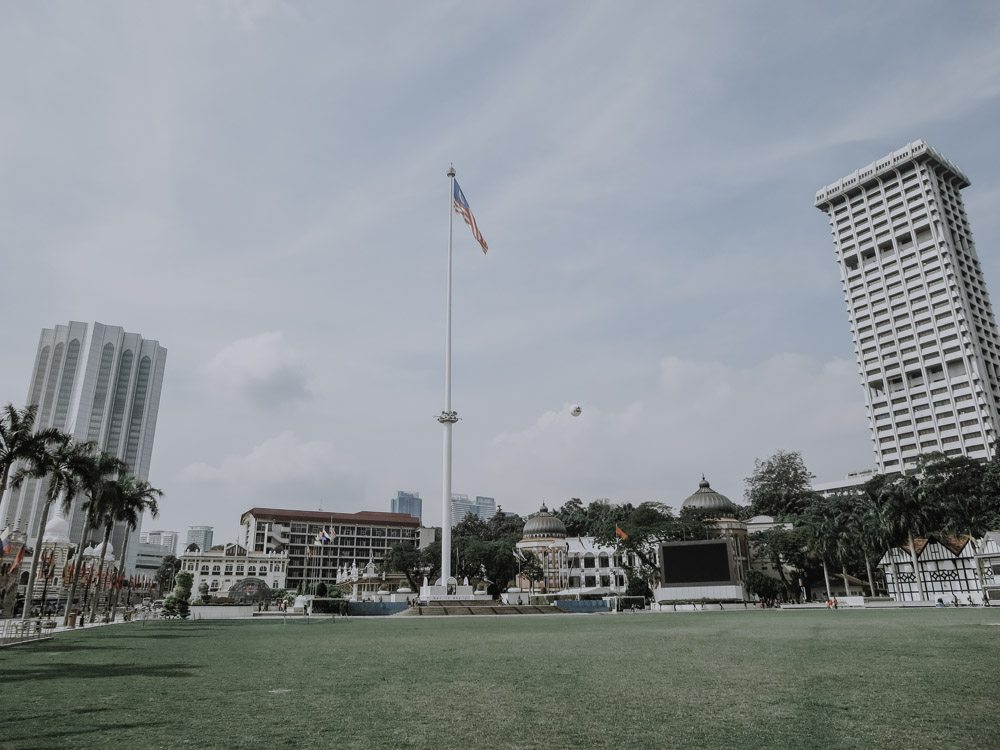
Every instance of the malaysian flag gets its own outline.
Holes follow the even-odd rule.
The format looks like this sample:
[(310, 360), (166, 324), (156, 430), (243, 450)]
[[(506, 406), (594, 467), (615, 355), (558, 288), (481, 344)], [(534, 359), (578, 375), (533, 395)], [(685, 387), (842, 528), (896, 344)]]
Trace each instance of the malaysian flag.
[(474, 238), (479, 242), (485, 255), (488, 249), (486, 242), (479, 230), (475, 219), (472, 213), (467, 200), (457, 181), (458, 180), (454, 180), (454, 210), (462, 216), (467, 224), (471, 227)]

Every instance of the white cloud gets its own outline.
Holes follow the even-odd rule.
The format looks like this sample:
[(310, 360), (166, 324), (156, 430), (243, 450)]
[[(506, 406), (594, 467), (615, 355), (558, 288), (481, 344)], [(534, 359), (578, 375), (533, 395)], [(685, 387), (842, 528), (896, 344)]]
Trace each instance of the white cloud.
[(203, 366), (203, 371), (223, 387), (237, 392), (261, 405), (280, 405), (310, 397), (301, 356), (295, 349), (287, 345), (281, 332), (265, 332), (254, 336), (238, 340), (226, 346)]
[(332, 442), (321, 440), (300, 440), (293, 431), (285, 431), (262, 442), (244, 455), (227, 455), (217, 466), (195, 461), (181, 471), (179, 479), (192, 487), (204, 486), (248, 508), (252, 505), (311, 508), (325, 500), (338, 500), (344, 497), (356, 497), (362, 483), (351, 468), (353, 460), (339, 452)]

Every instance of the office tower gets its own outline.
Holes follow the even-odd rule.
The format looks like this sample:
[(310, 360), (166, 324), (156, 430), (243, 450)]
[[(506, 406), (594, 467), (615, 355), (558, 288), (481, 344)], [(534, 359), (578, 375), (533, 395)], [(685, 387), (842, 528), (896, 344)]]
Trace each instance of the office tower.
[(164, 554), (177, 554), (177, 545), (179, 533), (171, 531), (152, 530), (147, 532), (142, 532), (139, 537), (139, 543), (146, 543), (161, 546), (165, 548)]
[(214, 527), (210, 526), (190, 526), (187, 535), (185, 549), (193, 544), (197, 545), (200, 551), (205, 552), (209, 551), (213, 545), (213, 539)]
[(415, 517), (422, 522), (422, 501), (418, 493), (414, 493), (403, 491), (397, 491), (397, 496), (391, 499), (391, 513), (404, 513)]
[(468, 495), (453, 493), (451, 501), (451, 518), (453, 526), (458, 524), (469, 514), (476, 516), (486, 521), (496, 515), (496, 503), (494, 498), (489, 497), (477, 496), (474, 503), (470, 500)]
[[(42, 330), (26, 403), (39, 405), (36, 425), (39, 429), (53, 427), (69, 434), (79, 441), (95, 441), (101, 449), (118, 456), (128, 464), (130, 473), (142, 480), (148, 480), (166, 353), (157, 341), (145, 340), (138, 334), (125, 332), (123, 328), (95, 323), (72, 322)], [(35, 538), (49, 480), (29, 479), (18, 489), (7, 494), (0, 509), (0, 526), (9, 525)], [(69, 538), (76, 544), (82, 537), (85, 520), (81, 507), (85, 499), (78, 497), (69, 514)], [(116, 552), (121, 550), (127, 530), (124, 524), (118, 524), (112, 534), (112, 546)], [(127, 565), (132, 569), (136, 545), (130, 542)]]
[(828, 214), (844, 290), (879, 472), (893, 472), (909, 467), (919, 454), (935, 451), (981, 459), (990, 458), (996, 436), (1000, 390), (1000, 339), (960, 192), (971, 183), (961, 170), (925, 142), (916, 141), (818, 191), (814, 205)]

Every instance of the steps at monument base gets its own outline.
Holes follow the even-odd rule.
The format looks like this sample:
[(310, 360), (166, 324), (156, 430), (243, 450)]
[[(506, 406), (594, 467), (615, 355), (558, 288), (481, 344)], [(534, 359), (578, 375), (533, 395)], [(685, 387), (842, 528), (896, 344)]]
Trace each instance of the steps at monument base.
[(513, 605), (498, 603), (491, 601), (467, 600), (433, 602), (429, 604), (422, 604), (402, 612), (397, 616), (445, 616), (468, 615), (535, 615), (564, 614), (568, 611), (552, 605)]

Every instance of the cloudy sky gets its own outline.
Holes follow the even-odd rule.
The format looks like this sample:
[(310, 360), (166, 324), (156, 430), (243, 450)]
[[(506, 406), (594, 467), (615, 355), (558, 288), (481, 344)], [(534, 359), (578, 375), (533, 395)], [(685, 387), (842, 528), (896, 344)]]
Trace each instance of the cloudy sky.
[(815, 190), (921, 137), (969, 173), (966, 202), (988, 285), (1000, 286), (1000, 5), (993, 2), (698, 3), (470, 2), (291, 3), (268, 0), (194, 3), (3, 3), (0, 15), (0, 400), (24, 403), (40, 329), (73, 320), (109, 323), (157, 340), (169, 350), (150, 480), (165, 491), (161, 517), (146, 529), (214, 525), (218, 539), (233, 539), (241, 512), (255, 505), (336, 511), (385, 510), (399, 488), (422, 493), (425, 524), (440, 518), (445, 294), (449, 163), (453, 164), (491, 250), (485, 257), (459, 217), (455, 226), (454, 311), (454, 492), (494, 496), (504, 509), (525, 513), (572, 498), (680, 503), (706, 474), (715, 489), (739, 501), (755, 460), (780, 449), (800, 451), (819, 480), (831, 480), (874, 463), (826, 216), (812, 206)]

